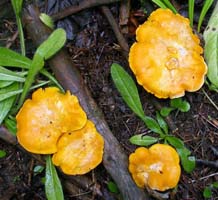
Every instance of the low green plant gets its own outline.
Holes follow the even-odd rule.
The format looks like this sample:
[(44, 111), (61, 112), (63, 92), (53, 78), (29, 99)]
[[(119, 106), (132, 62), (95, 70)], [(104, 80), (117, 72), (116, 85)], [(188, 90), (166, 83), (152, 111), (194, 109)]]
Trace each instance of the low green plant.
[(5, 150), (0, 150), (0, 158), (2, 158), (6, 157), (7, 154)]
[(158, 137), (149, 136), (140, 134), (134, 136), (130, 138), (130, 142), (136, 145), (144, 146), (148, 146), (152, 144), (157, 143), (158, 141), (166, 143), (172, 145), (177, 151), (180, 157), (182, 165), (185, 171), (189, 173), (192, 172), (195, 167), (195, 157), (191, 156), (191, 152), (185, 147), (184, 142), (180, 139), (176, 137), (169, 134), (168, 126), (163, 117), (157, 112), (155, 119), (151, 117), (145, 115), (135, 83), (128, 73), (119, 65), (114, 63), (111, 67), (111, 74), (113, 81), (115, 85), (122, 97), (125, 102), (134, 113), (144, 122), (148, 129), (149, 129), (154, 133), (158, 134)]
[(168, 116), (173, 110), (177, 110), (183, 112), (188, 112), (190, 109), (190, 105), (186, 100), (182, 100), (182, 98), (177, 98), (175, 99), (171, 99), (170, 102), (170, 106), (168, 107), (164, 107), (160, 110), (160, 114), (164, 117)]
[(207, 198), (212, 198), (213, 194), (213, 191), (218, 190), (218, 182), (214, 182), (208, 186), (204, 188), (203, 193), (204, 198), (209, 199)]
[(118, 194), (120, 193), (116, 183), (112, 181), (110, 181), (107, 183), (107, 187), (109, 191), (113, 193)]

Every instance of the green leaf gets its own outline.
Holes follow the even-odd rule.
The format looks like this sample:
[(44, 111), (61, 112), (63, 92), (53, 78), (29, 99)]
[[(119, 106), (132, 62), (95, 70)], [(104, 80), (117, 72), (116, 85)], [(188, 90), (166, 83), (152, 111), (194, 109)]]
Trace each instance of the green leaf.
[(33, 170), (34, 174), (35, 175), (39, 174), (44, 170), (44, 166), (38, 165), (36, 165)]
[(183, 147), (184, 149), (184, 142), (180, 139), (174, 136), (166, 136), (165, 138), (169, 144), (176, 148), (182, 149)]
[(55, 168), (51, 160), (51, 156), (46, 156), (46, 171), (45, 178), (46, 178), (45, 182), (45, 186), (46, 196), (48, 200), (64, 200), (63, 189), (62, 191), (62, 186)]
[(48, 59), (60, 50), (64, 45), (66, 41), (66, 31), (65, 33), (64, 29), (59, 28), (52, 32), (52, 33), (37, 49), (35, 54), (37, 54), (39, 55), (46, 60)]
[(177, 11), (174, 6), (173, 6), (169, 0), (152, 0), (152, 2), (153, 2), (161, 8), (165, 9), (168, 8), (174, 12), (175, 13), (177, 13)]
[(165, 134), (164, 134), (156, 120), (150, 117), (146, 116), (145, 115), (142, 119), (147, 127), (152, 131), (159, 134), (161, 138), (165, 137)]
[(173, 6), (169, 0), (162, 0), (168, 8), (174, 12), (175, 13), (177, 13), (177, 11), (174, 6)]
[(25, 78), (18, 74), (12, 71), (0, 66), (0, 80), (6, 81), (10, 81), (23, 82), (25, 81)]
[(36, 74), (42, 69), (44, 65), (44, 61), (42, 57), (38, 54), (35, 54), (29, 70), (27, 75), (26, 80), (24, 84), (22, 93), (18, 104), (18, 109), (22, 105), (31, 86), (34, 81)]
[(16, 136), (17, 131), (16, 120), (14, 117), (13, 119), (8, 117), (9, 118), (7, 118), (4, 120), (4, 124), (12, 135)]
[(20, 67), (27, 69), (28, 69), (31, 63), (31, 60), (28, 58), (17, 53), (16, 52), (6, 48), (2, 47), (0, 47), (0, 65), (3, 66)]
[(168, 7), (160, 0), (153, 0), (151, 1), (160, 7), (160, 8), (165, 9)]
[(197, 29), (199, 33), (200, 31), (200, 29), (205, 16), (207, 12), (211, 6), (213, 4), (214, 0), (206, 0), (201, 11), (198, 23), (198, 28)]
[(39, 17), (42, 22), (47, 26), (52, 29), (54, 29), (54, 23), (52, 18), (48, 15), (44, 13), (41, 13)]
[(119, 190), (116, 184), (117, 183), (115, 183), (111, 181), (110, 180), (107, 184), (107, 186), (110, 192), (118, 194), (119, 192)]
[(203, 192), (204, 199), (205, 198), (211, 198), (212, 196), (212, 192), (210, 187), (206, 187)]
[(207, 26), (203, 34), (204, 39), (205, 43), (204, 54), (205, 59), (208, 66), (208, 71), (207, 76), (212, 85), (212, 86), (214, 89), (218, 89), (218, 2), (217, 2), (212, 14), (210, 18)]
[(168, 135), (168, 126), (164, 119), (163, 118), (159, 113), (158, 111), (156, 114), (156, 118), (159, 125), (166, 135), (167, 133)]
[[(0, 116), (0, 124), (1, 124), (9, 112), (16, 98), (16, 96), (12, 96), (9, 98), (5, 99), (2, 101), (0, 101), (0, 111), (1, 109)], [(15, 91), (20, 88), (19, 87), (18, 83), (13, 83), (13, 84), (7, 87), (1, 89), (1, 93), (6, 93)]]
[(171, 99), (170, 102), (171, 107), (176, 108), (182, 112), (188, 112), (190, 109), (190, 105), (187, 101), (183, 100), (181, 99), (183, 98), (174, 98), (176, 99)]
[(189, 0), (188, 3), (189, 7), (188, 5), (189, 10), (188, 8), (190, 22), (190, 26), (193, 27), (194, 12), (194, 8), (195, 0)]
[(135, 135), (130, 138), (129, 141), (133, 144), (141, 146), (148, 146), (157, 142), (158, 140), (159, 139), (154, 137), (148, 136), (143, 136), (143, 134), (137, 134), (139, 135)]
[(115, 63), (111, 65), (111, 75), (114, 83), (116, 87), (120, 93), (122, 97), (126, 103), (136, 115), (142, 119), (144, 119), (145, 114), (144, 113), (141, 102), (139, 96), (137, 88), (133, 80), (127, 72), (119, 65)]
[(213, 187), (217, 189), (218, 189), (218, 182), (214, 182), (213, 184), (212, 182), (212, 187)]
[(181, 162), (182, 165), (184, 170), (188, 173), (191, 173), (194, 169), (196, 165), (195, 158), (194, 156), (190, 156), (191, 153), (187, 148), (183, 147), (185, 148), (177, 148), (177, 151), (180, 156)]
[(14, 10), (16, 15), (20, 15), (21, 13), (22, 6), (23, 2), (23, 0), (11, 0), (12, 4)]
[(0, 81), (0, 88), (3, 88), (8, 86), (12, 84), (14, 82), (12, 81)]
[(0, 150), (0, 158), (2, 158), (6, 157), (6, 152), (4, 150)]
[(160, 113), (163, 117), (167, 117), (171, 112), (172, 111), (176, 108), (167, 107), (163, 107), (160, 111)]

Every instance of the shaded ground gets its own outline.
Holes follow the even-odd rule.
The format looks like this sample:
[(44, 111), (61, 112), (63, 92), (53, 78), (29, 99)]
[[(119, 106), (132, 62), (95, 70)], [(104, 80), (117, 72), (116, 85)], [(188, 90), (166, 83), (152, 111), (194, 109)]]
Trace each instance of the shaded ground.
[[(83, 26), (77, 28), (75, 38), (68, 42), (67, 46), (71, 56), (72, 62), (77, 66), (81, 73), (99, 107), (103, 110), (106, 119), (112, 131), (128, 155), (135, 150), (136, 146), (130, 144), (128, 140), (132, 135), (142, 133), (150, 133), (142, 122), (127, 108), (114, 86), (111, 79), (110, 72), (110, 67), (113, 62), (117, 62), (126, 68), (129, 73), (128, 65), (117, 47), (117, 42), (109, 24), (98, 8), (86, 12), (88, 21), (84, 22)], [(178, 131), (174, 133), (185, 142), (186, 145), (198, 159), (216, 161), (218, 158), (211, 149), (211, 147), (218, 148), (218, 112), (205, 95), (202, 89), (199, 92), (188, 94), (184, 97), (191, 105), (191, 109), (188, 113), (174, 112), (171, 114), (171, 118), (178, 128)], [(0, 158), (0, 199), (4, 200), (11, 199), (15, 200), (28, 199), (45, 199), (44, 188), (42, 181), (44, 173), (39, 174), (34, 176), (33, 171), (35, 165), (40, 164), (25, 152), (20, 150), (15, 146), (9, 145), (0, 139), (0, 150), (5, 150), (8, 155), (4, 158)], [(198, 200), (203, 199), (202, 192), (205, 187), (218, 179), (217, 169), (205, 166), (198, 166), (191, 175), (183, 172), (180, 181), (175, 199), (190, 200)], [(1, 28), (0, 32), (1, 46), (8, 44), (8, 38), (15, 34), (16, 28), (14, 20), (10, 18), (6, 20), (5, 14), (0, 23)], [(102, 191), (108, 191), (106, 185), (111, 179), (102, 166), (100, 166), (90, 175), (98, 183)], [(144, 109), (147, 115), (154, 116), (156, 110), (149, 100), (150, 96), (139, 86), (140, 94)], [(218, 94), (214, 92), (210, 92), (206, 85), (203, 88), (214, 102), (218, 105)], [(75, 196), (66, 191), (65, 193), (66, 199), (83, 199), (86, 197), (79, 194)], [(111, 197), (103, 194), (101, 198), (96, 196), (92, 192), (88, 199), (110, 199)], [(13, 42), (13, 48), (18, 50), (19, 46), (17, 40)], [(30, 42), (27, 48), (30, 54), (34, 50)], [(114, 13), (118, 13), (118, 5), (111, 8)], [(218, 199), (218, 191), (214, 191), (213, 200)], [(161, 100), (161, 105), (167, 105), (169, 100)], [(129, 45), (134, 40), (134, 36), (129, 36)], [(115, 198), (119, 198), (116, 194)]]

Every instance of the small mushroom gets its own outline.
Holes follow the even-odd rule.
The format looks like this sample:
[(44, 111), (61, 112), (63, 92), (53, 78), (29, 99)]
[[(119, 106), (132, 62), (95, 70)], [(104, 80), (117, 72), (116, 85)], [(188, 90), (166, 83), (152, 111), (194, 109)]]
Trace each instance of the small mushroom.
[(129, 170), (136, 184), (140, 187), (145, 188), (147, 187), (153, 190), (164, 191), (175, 187), (178, 183), (180, 178), (181, 170), (179, 156), (174, 148), (166, 144), (155, 144), (149, 148), (141, 147), (137, 148), (136, 151), (129, 156)]
[(103, 155), (104, 141), (101, 135), (97, 131), (94, 124), (88, 120), (86, 124), (82, 129), (78, 130), (68, 133), (64, 133), (59, 140), (57, 145), (58, 151), (53, 155), (52, 160), (55, 166), (59, 166), (65, 174), (74, 175), (81, 175), (87, 173), (101, 163)]
[(145, 90), (153, 94), (159, 98), (177, 98), (185, 95), (185, 91), (194, 92), (201, 88), (204, 82), (205, 76), (207, 72), (207, 67), (202, 56), (203, 50), (199, 44), (200, 40), (192, 31), (189, 20), (178, 14), (174, 14), (170, 9), (162, 9), (160, 8), (153, 12), (145, 23), (139, 26), (136, 32), (136, 41), (131, 47), (129, 55), (129, 65), (136, 77), (138, 83), (143, 86)]
[(65, 94), (60, 92), (58, 88), (54, 87), (50, 87), (45, 89), (39, 89), (34, 92), (31, 99), (26, 100), (16, 117), (17, 123), (17, 134), (18, 142), (27, 150), (33, 153), (44, 154), (51, 154), (57, 152), (57, 142), (61, 135), (66, 132), (71, 132), (77, 130), (81, 128), (86, 124), (87, 120), (86, 114), (81, 107), (78, 100), (76, 96), (70, 94), (69, 90)]

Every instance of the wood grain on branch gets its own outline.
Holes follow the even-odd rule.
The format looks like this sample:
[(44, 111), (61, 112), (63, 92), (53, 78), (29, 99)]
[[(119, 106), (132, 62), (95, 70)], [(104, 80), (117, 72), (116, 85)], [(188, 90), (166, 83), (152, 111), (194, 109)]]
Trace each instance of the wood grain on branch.
[[(72, 63), (69, 56), (65, 50), (61, 50), (53, 57), (49, 60), (49, 64), (55, 75), (57, 79), (64, 88), (66, 90), (70, 90), (73, 94), (77, 96), (79, 100), (81, 105), (87, 114), (88, 118), (94, 122), (99, 133), (101, 133), (104, 138), (105, 142), (103, 164), (106, 169), (118, 186), (125, 200), (144, 200), (148, 198), (144, 191), (138, 188), (133, 181), (128, 171), (128, 159), (126, 155), (121, 148), (119, 143), (110, 130), (107, 124), (101, 111), (97, 106), (83, 80), (79, 72), (76, 68)], [(44, 26), (39, 19), (39, 11), (33, 6), (29, 6), (24, 10), (23, 20), (28, 34), (32, 39), (36, 46), (40, 45), (49, 35), (51, 32), (50, 28)]]

